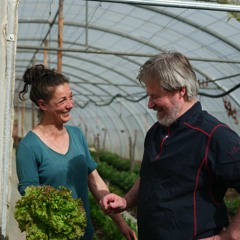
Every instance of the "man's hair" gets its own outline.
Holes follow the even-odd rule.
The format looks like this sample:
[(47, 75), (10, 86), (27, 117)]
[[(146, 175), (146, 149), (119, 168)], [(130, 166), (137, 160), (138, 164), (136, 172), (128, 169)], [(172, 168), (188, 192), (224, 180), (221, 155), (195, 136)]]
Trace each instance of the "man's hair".
[(186, 97), (185, 95), (186, 100), (195, 99), (197, 98), (199, 86), (196, 77), (196, 75), (189, 61), (183, 54), (177, 52), (170, 51), (164, 52), (152, 57), (142, 65), (139, 71), (137, 78), (140, 83), (144, 84), (157, 83), (162, 88), (167, 91), (175, 91), (179, 90), (184, 87), (186, 88)]

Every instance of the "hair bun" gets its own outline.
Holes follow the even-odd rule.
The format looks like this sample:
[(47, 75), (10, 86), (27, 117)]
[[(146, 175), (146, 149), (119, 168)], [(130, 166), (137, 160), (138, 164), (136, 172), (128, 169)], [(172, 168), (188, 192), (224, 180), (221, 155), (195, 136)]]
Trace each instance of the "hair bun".
[(34, 81), (35, 81), (41, 77), (45, 72), (45, 66), (41, 64), (39, 64), (32, 67), (28, 68), (27, 69), (24, 74), (23, 77), (24, 82), (30, 85), (32, 85)]

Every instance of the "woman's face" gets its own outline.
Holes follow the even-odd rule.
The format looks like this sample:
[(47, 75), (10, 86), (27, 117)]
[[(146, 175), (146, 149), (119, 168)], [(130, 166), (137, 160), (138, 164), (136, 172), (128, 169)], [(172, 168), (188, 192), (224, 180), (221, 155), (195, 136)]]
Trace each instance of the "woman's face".
[(73, 107), (74, 104), (73, 99), (73, 94), (68, 83), (66, 83), (60, 85), (56, 87), (52, 97), (46, 105), (45, 104), (46, 108), (45, 114), (57, 123), (65, 123), (69, 121), (70, 119), (70, 112)]
[(157, 116), (159, 123), (163, 125), (164, 126), (169, 126), (176, 121), (179, 116), (181, 115), (182, 104), (182, 99), (180, 96), (180, 92), (178, 91), (173, 92), (169, 92), (161, 88), (159, 85), (155, 84), (146, 84), (147, 93), (149, 97), (148, 104), (148, 108), (152, 109), (156, 111), (157, 111)]

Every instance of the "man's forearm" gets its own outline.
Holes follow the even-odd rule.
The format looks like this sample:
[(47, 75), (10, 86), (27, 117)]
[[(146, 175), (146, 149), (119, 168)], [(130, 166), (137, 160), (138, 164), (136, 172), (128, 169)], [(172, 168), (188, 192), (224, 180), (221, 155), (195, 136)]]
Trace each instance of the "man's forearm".
[(138, 178), (133, 186), (130, 190), (124, 197), (124, 200), (125, 198), (127, 204), (126, 209), (132, 208), (136, 206), (137, 205), (138, 195), (140, 180), (140, 178)]

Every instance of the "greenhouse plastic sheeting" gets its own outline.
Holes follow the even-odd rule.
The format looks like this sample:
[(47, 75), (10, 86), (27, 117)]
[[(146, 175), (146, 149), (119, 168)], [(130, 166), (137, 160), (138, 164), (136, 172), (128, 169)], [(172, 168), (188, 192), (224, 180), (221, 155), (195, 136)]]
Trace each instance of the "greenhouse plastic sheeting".
[[(143, 151), (143, 143), (146, 132), (156, 120), (155, 112), (147, 109), (147, 101), (145, 89), (136, 79), (140, 67), (149, 57), (165, 50), (173, 50), (180, 51), (188, 57), (196, 72), (200, 87), (199, 99), (205, 109), (235, 130), (240, 134), (240, 113), (240, 91), (239, 87), (240, 63), (239, 53), (240, 47), (240, 23), (236, 18), (238, 12), (216, 9), (200, 9), (187, 6), (180, 7), (163, 6), (135, 3), (130, 4), (126, 3), (93, 1), (68, 0), (63, 2), (63, 15), (64, 21), (62, 51), (62, 72), (70, 78), (71, 85), (74, 96), (75, 107), (72, 111), (72, 117), (71, 124), (81, 127), (90, 145), (96, 146), (98, 139), (100, 148), (116, 153), (124, 157), (129, 157), (129, 141), (134, 145), (135, 160), (141, 160)], [(19, 121), (25, 121), (24, 130), (20, 134), (24, 135), (31, 128), (32, 110), (31, 102), (27, 101), (25, 105), (19, 101), (17, 94), (23, 85), (22, 76), (27, 67), (44, 62), (51, 68), (57, 68), (58, 56), (58, 15), (59, 1), (39, 0), (20, 0), (19, 5), (18, 37), (17, 42), (15, 100), (16, 115)], [(236, 112), (232, 114), (225, 109), (223, 100), (227, 101)], [(229, 6), (212, 1), (206, 4), (213, 4), (213, 6)], [(25, 118), (21, 118), (23, 106), (25, 110)], [(232, 4), (238, 3), (239, 1), (228, 2)], [(188, 3), (196, 3), (194, 0)]]

